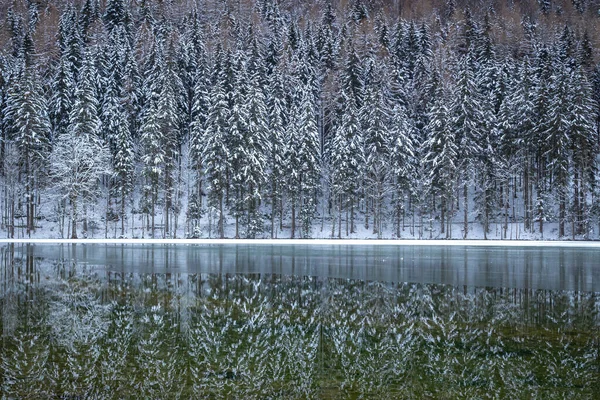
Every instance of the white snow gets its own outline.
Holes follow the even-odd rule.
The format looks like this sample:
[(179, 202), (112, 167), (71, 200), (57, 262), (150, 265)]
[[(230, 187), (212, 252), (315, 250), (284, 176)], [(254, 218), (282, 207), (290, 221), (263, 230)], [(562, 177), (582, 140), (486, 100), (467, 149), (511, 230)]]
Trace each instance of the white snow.
[(248, 245), (329, 245), (365, 245), (388, 246), (461, 246), (528, 247), (573, 247), (600, 248), (600, 242), (590, 241), (566, 241), (490, 240), (419, 240), (401, 239), (397, 240), (383, 239), (0, 239), (0, 243), (60, 244), (173, 244), (196, 245), (216, 244), (221, 245), (225, 244)]

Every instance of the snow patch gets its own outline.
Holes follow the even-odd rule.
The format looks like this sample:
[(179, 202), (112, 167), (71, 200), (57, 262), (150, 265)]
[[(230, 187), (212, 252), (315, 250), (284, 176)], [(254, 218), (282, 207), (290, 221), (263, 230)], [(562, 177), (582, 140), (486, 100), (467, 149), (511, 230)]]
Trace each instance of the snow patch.
[(401, 239), (397, 240), (375, 239), (0, 239), (0, 243), (58, 244), (151, 244), (164, 245), (168, 244), (191, 245), (303, 245), (308, 246), (315, 245), (338, 246), (342, 245), (397, 246), (469, 246), (492, 247), (565, 247), (600, 248), (600, 242), (586, 241), (554, 241), (502, 240), (417, 240)]

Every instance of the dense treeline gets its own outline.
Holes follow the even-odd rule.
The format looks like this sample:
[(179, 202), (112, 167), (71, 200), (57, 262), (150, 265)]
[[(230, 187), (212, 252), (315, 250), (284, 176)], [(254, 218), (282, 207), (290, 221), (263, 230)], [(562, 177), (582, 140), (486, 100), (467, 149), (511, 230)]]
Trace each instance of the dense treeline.
[(330, 228), (332, 237), (348, 236), (360, 223), (380, 236), (385, 228), (399, 238), (406, 223), (421, 236), (451, 237), (450, 223), (462, 220), (462, 237), (467, 237), (475, 217), (488, 233), (492, 222), (502, 224), (504, 238), (510, 222), (519, 222), (525, 231), (543, 231), (545, 221), (558, 222), (559, 236), (589, 236), (600, 213), (597, 182), (600, 70), (594, 60), (595, 41), (586, 28), (596, 26), (598, 8), (593, 1), (496, 3), (472, 11), (457, 2), (427, 2), (427, 12), (417, 16), (412, 2), (318, 2), (309, 5), (267, 0), (201, 3), (193, 8), (174, 2), (86, 0), (81, 4), (56, 5), (31, 1), (6, 8), (0, 82), (2, 225), (10, 237), (34, 232), (43, 219), (55, 221), (62, 236), (76, 237), (88, 230), (88, 219), (96, 214), (117, 235), (128, 235), (129, 227), (142, 227), (142, 236), (171, 237), (179, 232), (225, 237), (227, 221), (235, 226), (235, 237), (277, 236), (284, 226), (290, 228), (292, 237), (309, 237), (317, 224)]

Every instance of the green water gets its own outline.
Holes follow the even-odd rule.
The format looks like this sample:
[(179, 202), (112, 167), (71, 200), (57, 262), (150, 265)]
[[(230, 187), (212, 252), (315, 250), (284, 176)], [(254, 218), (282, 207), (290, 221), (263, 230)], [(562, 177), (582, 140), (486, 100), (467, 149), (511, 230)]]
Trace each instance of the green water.
[(525, 287), (503, 288), (427, 283), (383, 282), (344, 277), (266, 273), (188, 272), (151, 272), (76, 258), (34, 256), (34, 250), (3, 248), (0, 279), (0, 393), (2, 398), (88, 398), (109, 399), (132, 398), (288, 399), (507, 398), (599, 398), (600, 387), (600, 292), (534, 289)]

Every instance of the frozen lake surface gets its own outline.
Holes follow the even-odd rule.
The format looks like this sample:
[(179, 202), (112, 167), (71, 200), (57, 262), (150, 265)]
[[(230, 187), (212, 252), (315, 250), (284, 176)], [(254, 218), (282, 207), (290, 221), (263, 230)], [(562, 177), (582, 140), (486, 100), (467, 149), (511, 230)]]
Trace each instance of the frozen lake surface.
[(503, 245), (497, 242), (243, 241), (177, 242), (168, 243), (151, 241), (0, 243), (0, 398), (361, 398), (485, 398), (495, 393), (504, 398), (591, 398), (600, 392), (600, 248), (594, 243), (531, 242)]
[(95, 266), (108, 271), (146, 273), (244, 273), (273, 274), (368, 280), (373, 281), (446, 284), (456, 286), (487, 287), (504, 287), (533, 289), (600, 291), (600, 247), (595, 242), (519, 242), (507, 242), (510, 246), (481, 241), (441, 241), (432, 243), (425, 241), (302, 241), (225, 241), (189, 241), (187, 246), (178, 242), (170, 243), (155, 241), (121, 243), (117, 241), (108, 243), (92, 242), (75, 244), (35, 243), (29, 247), (22, 245), (16, 249), (19, 254), (29, 249), (35, 258), (52, 259), (69, 259)]

